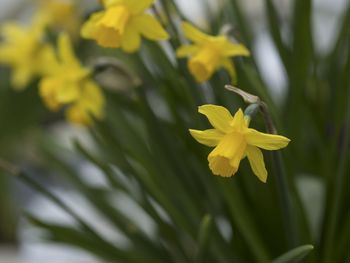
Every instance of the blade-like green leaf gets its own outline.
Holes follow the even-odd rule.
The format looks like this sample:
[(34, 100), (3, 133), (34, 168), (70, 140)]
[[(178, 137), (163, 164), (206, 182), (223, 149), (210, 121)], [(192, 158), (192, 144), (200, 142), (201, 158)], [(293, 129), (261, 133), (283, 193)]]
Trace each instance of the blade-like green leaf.
[(275, 259), (270, 263), (295, 263), (299, 262), (311, 252), (314, 248), (312, 245), (303, 245), (289, 251)]

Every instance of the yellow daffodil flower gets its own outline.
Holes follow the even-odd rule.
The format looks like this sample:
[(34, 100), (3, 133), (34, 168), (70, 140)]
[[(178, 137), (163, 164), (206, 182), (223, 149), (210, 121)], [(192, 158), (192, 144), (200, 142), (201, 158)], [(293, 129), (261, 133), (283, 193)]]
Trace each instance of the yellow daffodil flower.
[(164, 30), (160, 24), (152, 15), (145, 13), (145, 10), (153, 4), (154, 0), (106, 0), (101, 2), (103, 2), (104, 10), (93, 14), (86, 23), (82, 27), (81, 33), (84, 38), (92, 39), (96, 40), (98, 44), (104, 47), (117, 48), (121, 47), (125, 52), (134, 52), (139, 49), (141, 42), (141, 35), (151, 40), (164, 40), (168, 38), (168, 33)]
[(51, 50), (51, 56), (47, 58), (47, 63), (49, 68), (48, 72), (41, 80), (39, 84), (39, 92), (45, 103), (48, 108), (53, 111), (56, 111), (62, 108), (63, 106), (68, 105), (67, 116), (70, 121), (80, 124), (90, 124), (90, 114), (94, 115), (97, 119), (103, 117), (104, 98), (102, 92), (95, 82), (90, 77), (91, 71), (88, 69), (83, 67), (75, 56), (69, 38), (67, 34), (60, 34), (58, 41), (58, 58), (52, 48)]
[(267, 150), (277, 150), (286, 147), (290, 140), (285, 137), (277, 135), (262, 133), (254, 129), (248, 127), (249, 123), (249, 118), (245, 117), (240, 108), (233, 117), (227, 109), (221, 106), (207, 104), (199, 107), (199, 112), (207, 117), (214, 129), (210, 129), (202, 131), (189, 129), (192, 136), (200, 143), (211, 147), (215, 147), (208, 156), (209, 166), (214, 175), (219, 175), (225, 177), (233, 176), (237, 171), (241, 160), (247, 156), (252, 169), (254, 173), (262, 182), (266, 182), (267, 178), (267, 172), (265, 166), (262, 152), (259, 148)]
[(90, 70), (81, 66), (79, 60), (75, 57), (68, 35), (64, 34), (60, 34), (58, 41), (58, 55), (56, 58), (56, 52), (51, 47), (51, 56), (47, 56), (47, 63), (48, 71), (39, 83), (39, 87), (40, 95), (43, 97), (46, 104), (51, 110), (57, 110), (64, 104), (66, 104), (76, 100), (80, 95), (80, 90), (81, 82), (89, 78)]
[(24, 89), (35, 76), (42, 73), (46, 66), (43, 62), (49, 48), (49, 46), (43, 42), (44, 24), (39, 20), (35, 20), (30, 27), (24, 27), (14, 23), (6, 23), (1, 28), (1, 35), (4, 40), (0, 45), (0, 63), (10, 66), (12, 69), (12, 84), (14, 89), (19, 90)]
[(94, 82), (90, 81), (83, 84), (81, 95), (75, 103), (74, 103), (67, 109), (66, 114), (67, 119), (71, 122), (83, 125), (90, 125), (92, 120), (90, 115), (92, 115), (97, 119), (103, 119), (104, 115), (104, 111), (102, 109), (104, 108), (105, 100), (100, 88), (94, 83)]
[(215, 71), (221, 67), (225, 68), (228, 72), (233, 80), (237, 79), (234, 65), (231, 60), (231, 57), (238, 56), (249, 56), (249, 51), (241, 44), (232, 43), (226, 36), (214, 36), (208, 35), (200, 31), (187, 22), (182, 22), (182, 29), (186, 37), (194, 43), (192, 44), (184, 45), (177, 49), (176, 53), (178, 58), (190, 57), (188, 64), (189, 70), (199, 84), (200, 83), (206, 81), (212, 76)]

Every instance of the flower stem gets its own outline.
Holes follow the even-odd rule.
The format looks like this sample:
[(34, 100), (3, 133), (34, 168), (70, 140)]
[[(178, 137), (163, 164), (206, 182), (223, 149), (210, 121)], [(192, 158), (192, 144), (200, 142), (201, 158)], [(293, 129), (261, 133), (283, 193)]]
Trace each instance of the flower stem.
[[(281, 153), (280, 151), (272, 151), (272, 161), (278, 187), (278, 193), (280, 197), (280, 205), (283, 216), (284, 222), (285, 233), (287, 234), (287, 240), (289, 248), (294, 248), (297, 244), (298, 236), (296, 215), (292, 200), (290, 187), (289, 186), (286, 172)], [(263, 101), (259, 101), (260, 108), (260, 112), (262, 113), (265, 123), (267, 132), (271, 134), (277, 134), (277, 132), (267, 106)]]
[[(297, 220), (295, 210), (292, 199), (291, 195), (291, 191), (281, 154), (279, 151), (272, 151), (272, 161), (277, 184), (278, 188), (278, 192), (280, 199), (280, 205), (282, 213), (284, 223), (285, 232), (287, 235), (288, 248), (294, 248), (297, 244), (298, 237), (297, 224)], [(226, 85), (225, 88), (228, 90), (233, 92), (242, 97), (242, 98), (246, 103), (250, 104), (245, 111), (245, 114), (250, 118), (256, 114), (258, 108), (263, 116), (266, 127), (267, 132), (271, 134), (277, 134), (275, 126), (268, 108), (267, 104), (260, 99), (259, 97), (254, 95), (235, 87), (230, 85)]]

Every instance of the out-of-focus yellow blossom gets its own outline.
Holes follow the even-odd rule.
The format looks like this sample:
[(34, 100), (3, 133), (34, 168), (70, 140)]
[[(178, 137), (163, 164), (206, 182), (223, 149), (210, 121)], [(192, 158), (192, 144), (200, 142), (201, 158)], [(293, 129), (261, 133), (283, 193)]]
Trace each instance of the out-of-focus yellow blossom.
[(196, 80), (196, 81), (200, 83), (208, 80), (218, 68), (222, 67), (227, 70), (233, 80), (237, 79), (234, 65), (231, 60), (231, 57), (238, 56), (249, 56), (250, 54), (248, 50), (241, 44), (232, 43), (226, 36), (214, 36), (208, 35), (200, 31), (187, 22), (182, 22), (182, 29), (186, 37), (194, 43), (192, 44), (184, 45), (177, 49), (176, 53), (178, 58), (190, 57), (188, 64), (189, 70)]
[(0, 63), (10, 66), (12, 69), (12, 82), (13, 88), (20, 90), (24, 89), (35, 76), (45, 71), (46, 65), (43, 64), (46, 56), (49, 50), (49, 45), (43, 43), (44, 25), (41, 20), (34, 20), (34, 22), (28, 27), (21, 26), (15, 23), (7, 23), (1, 26), (1, 34), (3, 41), (0, 45)]
[(221, 106), (207, 104), (199, 107), (199, 112), (205, 115), (214, 128), (202, 131), (189, 129), (191, 134), (199, 143), (216, 148), (208, 155), (209, 166), (214, 175), (219, 175), (225, 177), (233, 176), (237, 171), (241, 160), (247, 156), (254, 174), (264, 183), (267, 179), (267, 172), (265, 166), (262, 152), (259, 148), (267, 150), (277, 150), (286, 147), (290, 141), (288, 138), (278, 135), (262, 133), (252, 128), (248, 128), (249, 122), (249, 118), (245, 116), (240, 108), (233, 117), (227, 109)]
[(104, 112), (102, 109), (104, 108), (105, 100), (100, 88), (92, 81), (84, 82), (82, 89), (81, 95), (76, 102), (69, 107), (66, 112), (66, 116), (68, 120), (74, 123), (85, 125), (90, 125), (92, 120), (91, 119), (91, 115), (98, 119), (102, 119), (104, 116)]
[(96, 40), (98, 44), (104, 47), (117, 48), (121, 48), (127, 52), (134, 52), (139, 49), (141, 42), (141, 35), (151, 40), (164, 40), (169, 37), (167, 32), (163, 29), (161, 25), (152, 15), (145, 13), (145, 10), (153, 4), (154, 0), (105, 0), (103, 2), (104, 10), (93, 14), (86, 23), (82, 27), (81, 33), (84, 38), (92, 39)]
[(70, 0), (39, 0), (39, 8), (38, 12), (36, 16), (39, 18), (51, 28), (61, 29), (72, 34), (76, 33), (80, 24), (81, 20), (80, 19), (78, 10), (76, 6), (76, 1)]
[(60, 34), (58, 41), (58, 51), (57, 57), (54, 49), (50, 47), (50, 56), (46, 56), (47, 70), (48, 72), (44, 76), (40, 82), (39, 86), (41, 95), (44, 99), (47, 106), (52, 110), (57, 110), (64, 104), (70, 103), (73, 101), (77, 100), (80, 94), (80, 90), (81, 82), (88, 80), (91, 72), (90, 69), (83, 67), (75, 56), (69, 38), (67, 34)]
[(103, 118), (104, 98), (102, 92), (95, 82), (90, 77), (91, 72), (90, 69), (84, 68), (74, 54), (69, 38), (67, 34), (60, 34), (58, 41), (58, 54), (57, 58), (53, 49), (51, 49), (51, 56), (47, 58), (47, 65), (50, 71), (41, 80), (39, 84), (39, 92), (45, 103), (48, 108), (53, 111), (56, 111), (60, 109), (64, 106), (68, 106), (66, 114), (70, 121), (80, 124), (90, 124), (90, 114), (97, 118)]

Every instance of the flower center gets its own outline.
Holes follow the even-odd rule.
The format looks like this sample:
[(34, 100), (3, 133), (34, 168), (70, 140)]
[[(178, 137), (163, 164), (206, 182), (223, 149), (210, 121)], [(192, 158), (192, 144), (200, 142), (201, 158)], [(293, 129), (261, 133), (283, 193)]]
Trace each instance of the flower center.
[(114, 6), (107, 9), (101, 19), (97, 23), (97, 30), (96, 34), (97, 42), (101, 45), (107, 47), (119, 47), (121, 38), (125, 31), (125, 29), (131, 17), (131, 13), (127, 7), (123, 5), (117, 5), (119, 6)]
[(233, 133), (226, 134), (214, 150), (208, 155), (209, 166), (212, 171), (214, 175), (228, 176), (232, 176), (238, 170), (239, 164), (245, 153), (247, 144), (242, 134), (235, 132), (231, 132)]
[(203, 47), (194, 57), (189, 60), (189, 68), (191, 72), (195, 77), (197, 81), (202, 82), (208, 80), (215, 70), (218, 64), (220, 58), (219, 53), (216, 49), (210, 46), (206, 46), (208, 47)]
[(46, 78), (41, 80), (40, 85), (39, 92), (45, 103), (48, 108), (53, 111), (57, 111), (61, 106), (61, 103), (57, 100), (57, 95), (60, 89), (61, 86), (62, 88), (62, 83), (56, 79), (50, 78)]

